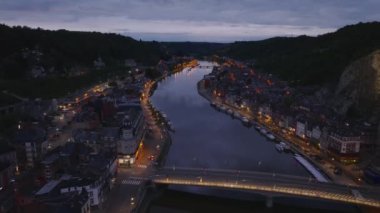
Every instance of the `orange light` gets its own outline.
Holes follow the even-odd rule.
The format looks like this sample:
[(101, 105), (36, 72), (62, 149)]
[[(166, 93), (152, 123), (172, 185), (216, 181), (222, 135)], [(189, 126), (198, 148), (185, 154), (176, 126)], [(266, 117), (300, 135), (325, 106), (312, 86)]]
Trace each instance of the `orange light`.
[(141, 148), (142, 150), (143, 145), (142, 141), (141, 141), (135, 155), (135, 159), (137, 159), (139, 155)]

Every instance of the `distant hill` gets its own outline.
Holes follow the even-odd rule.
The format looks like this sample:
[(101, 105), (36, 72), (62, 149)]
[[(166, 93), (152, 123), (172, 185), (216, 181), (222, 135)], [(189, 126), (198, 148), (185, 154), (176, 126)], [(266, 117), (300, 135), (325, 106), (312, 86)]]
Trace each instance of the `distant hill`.
[(218, 53), (238, 59), (252, 59), (256, 62), (256, 67), (268, 72), (277, 74), (284, 79), (303, 84), (315, 84), (336, 83), (346, 66), (357, 59), (369, 54), (375, 50), (380, 48), (380, 22), (373, 22), (369, 23), (361, 23), (344, 27), (335, 32), (322, 35), (315, 37), (304, 36), (294, 37), (278, 37), (259, 41), (237, 42), (233, 43)]
[(0, 25), (0, 79), (15, 78), (21, 78), (25, 76), (26, 72), (34, 67), (47, 70), (59, 72), (78, 67), (93, 68), (94, 61), (100, 57), (106, 65), (121, 64), (128, 58), (134, 59), (138, 62), (155, 65), (161, 58), (166, 56), (163, 52), (159, 43), (155, 42), (145, 42), (137, 41), (129, 37), (111, 33), (85, 32), (76, 32), (64, 30), (55, 31), (38, 29), (33, 29), (26, 27), (9, 27), (5, 25)]
[[(90, 71), (94, 69), (94, 61), (100, 58), (108, 66), (123, 66), (124, 59), (131, 58), (138, 62), (150, 65), (156, 64), (159, 59), (166, 58), (171, 55), (180, 55), (200, 57), (217, 54), (243, 60), (254, 60), (256, 68), (279, 75), (283, 79), (296, 83), (307, 84), (316, 84), (337, 83), (342, 72), (350, 63), (380, 48), (380, 23), (375, 21), (370, 23), (361, 23), (344, 27), (334, 32), (315, 37), (304, 36), (294, 37), (279, 37), (258, 41), (236, 42), (228, 44), (222, 43), (192, 42), (149, 42), (137, 41), (129, 37), (110, 33), (86, 32), (75, 32), (64, 30), (55, 31), (38, 29), (33, 29), (26, 27), (10, 27), (0, 24), (0, 81), (6, 79), (16, 80), (25, 78), (27, 72), (38, 72), (42, 69), (57, 73), (71, 73), (79, 71)], [(7, 89), (4, 85), (0, 89)]]
[(160, 43), (167, 52), (167, 53), (171, 55), (182, 56), (189, 56), (200, 57), (212, 55), (216, 53), (222, 49), (226, 47), (230, 44), (224, 43), (220, 43), (198, 42), (162, 42)]

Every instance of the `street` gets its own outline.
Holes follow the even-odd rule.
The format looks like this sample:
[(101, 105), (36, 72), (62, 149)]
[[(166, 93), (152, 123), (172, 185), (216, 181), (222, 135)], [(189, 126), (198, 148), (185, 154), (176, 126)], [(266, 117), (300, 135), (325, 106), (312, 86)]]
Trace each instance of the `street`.
[(152, 88), (153, 82), (149, 82), (144, 86), (144, 90), (141, 96), (141, 105), (148, 131), (145, 135), (142, 149), (135, 163), (129, 167), (119, 167), (114, 186), (109, 195), (107, 200), (101, 209), (96, 210), (95, 212), (129, 212), (138, 207), (139, 203), (144, 198), (146, 180), (148, 180), (156, 166), (156, 161), (162, 150), (161, 148), (167, 140), (168, 135), (162, 126), (158, 125), (156, 122), (157, 117), (153, 112), (149, 105), (149, 95)]

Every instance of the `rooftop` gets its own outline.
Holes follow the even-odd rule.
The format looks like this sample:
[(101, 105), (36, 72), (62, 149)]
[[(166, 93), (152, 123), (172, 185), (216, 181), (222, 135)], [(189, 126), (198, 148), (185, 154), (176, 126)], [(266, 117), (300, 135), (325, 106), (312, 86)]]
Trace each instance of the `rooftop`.
[(54, 162), (59, 159), (60, 155), (59, 157), (59, 154), (55, 153), (53, 154), (52, 154), (44, 158), (44, 160), (40, 163), (45, 164), (50, 164)]
[(12, 96), (12, 95), (5, 94), (2, 92), (0, 92), (0, 108), (6, 106), (16, 104), (16, 103), (21, 102), (21, 100), (17, 98)]
[(11, 152), (14, 152), (15, 150), (14, 148), (5, 143), (1, 142), (0, 143), (0, 155), (3, 154)]
[(21, 129), (16, 132), (14, 137), (14, 141), (19, 143), (30, 142), (41, 142), (45, 140), (46, 138), (46, 131), (42, 128), (34, 126), (32, 127), (26, 127)]
[(52, 180), (50, 181), (41, 188), (36, 194), (37, 196), (39, 195), (43, 195), (48, 193), (52, 191), (61, 181), (62, 180)]

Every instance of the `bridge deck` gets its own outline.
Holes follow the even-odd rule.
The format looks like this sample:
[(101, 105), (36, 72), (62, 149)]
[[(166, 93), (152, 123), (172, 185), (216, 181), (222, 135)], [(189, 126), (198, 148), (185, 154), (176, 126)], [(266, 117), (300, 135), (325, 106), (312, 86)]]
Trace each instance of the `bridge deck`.
[[(166, 184), (183, 185), (200, 186), (226, 188), (238, 190), (260, 191), (281, 194), (322, 199), (376, 207), (380, 207), (380, 192), (379, 188), (373, 187), (357, 187), (334, 184), (335, 183), (325, 183), (319, 182), (314, 179), (310, 179), (296, 176), (272, 174), (268, 173), (239, 171), (223, 170), (210, 169), (210, 170), (199, 169), (175, 168), (165, 168), (157, 171), (152, 177), (152, 181), (156, 183)], [(352, 191), (360, 192), (361, 196), (356, 196)]]

